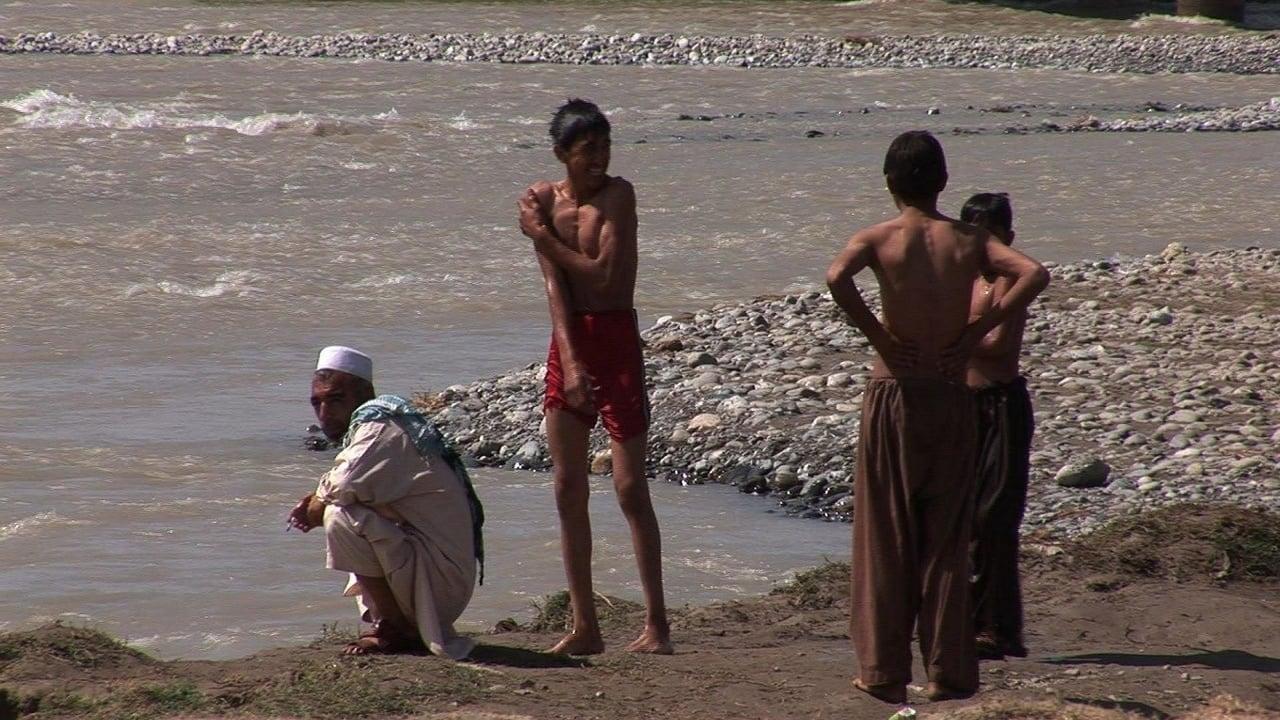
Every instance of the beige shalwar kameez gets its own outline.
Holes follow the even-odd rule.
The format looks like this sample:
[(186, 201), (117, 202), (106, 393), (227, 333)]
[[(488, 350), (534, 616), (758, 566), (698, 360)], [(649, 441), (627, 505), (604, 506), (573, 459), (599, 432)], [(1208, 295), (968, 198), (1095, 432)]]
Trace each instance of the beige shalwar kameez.
[(394, 421), (371, 421), (357, 426), (347, 447), (337, 455), (334, 468), (322, 477), (315, 496), (326, 504), (324, 522), (328, 568), (352, 573), (344, 594), (355, 597), (363, 619), (376, 622), (355, 576), (385, 577), (404, 615), (415, 622), (422, 640), (431, 653), (457, 660), (467, 657), (475, 645), (471, 639), (457, 635), (452, 626), (471, 598), (477, 576), (471, 516), (464, 487), (442, 457), (423, 458), (408, 435)]

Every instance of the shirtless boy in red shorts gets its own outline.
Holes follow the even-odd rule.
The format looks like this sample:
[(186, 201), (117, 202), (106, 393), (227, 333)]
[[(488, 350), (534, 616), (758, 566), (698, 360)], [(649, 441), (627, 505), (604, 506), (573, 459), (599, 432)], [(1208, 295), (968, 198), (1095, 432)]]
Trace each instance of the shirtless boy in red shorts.
[(592, 593), (588, 471), (589, 434), (599, 416), (611, 439), (614, 486), (630, 527), (647, 609), (644, 632), (628, 647), (630, 651), (666, 654), (672, 653), (662, 585), (660, 534), (645, 475), (648, 409), (643, 360), (634, 305), (637, 258), (635, 190), (627, 180), (607, 175), (611, 146), (609, 121), (595, 104), (575, 98), (558, 109), (550, 126), (556, 158), (566, 166), (566, 179), (559, 182), (538, 181), (519, 199), (520, 229), (534, 242), (545, 283), (552, 323), (552, 336), (547, 363), (545, 410), (560, 521), (562, 550), (573, 611), (573, 630), (552, 648), (552, 652), (580, 655), (601, 653), (604, 649)]

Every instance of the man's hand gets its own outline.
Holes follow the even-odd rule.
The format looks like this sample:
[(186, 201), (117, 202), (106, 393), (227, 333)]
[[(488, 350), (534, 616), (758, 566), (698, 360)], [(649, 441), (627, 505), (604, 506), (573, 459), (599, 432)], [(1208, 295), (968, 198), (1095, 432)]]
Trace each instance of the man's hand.
[(531, 187), (518, 201), (520, 231), (535, 242), (535, 246), (541, 246), (547, 243), (556, 241), (554, 236), (546, 221), (545, 214), (534, 191)]
[(323, 525), (324, 504), (315, 498), (314, 494), (308, 494), (291, 510), (288, 516), (288, 528), (295, 528), (305, 533), (316, 527)]
[(886, 330), (883, 337), (878, 339), (873, 345), (877, 352), (890, 369), (897, 371), (905, 371), (915, 367), (920, 357), (920, 349), (915, 343), (900, 340)]
[(984, 334), (977, 321), (968, 324), (959, 337), (942, 351), (938, 360), (938, 368), (944, 376), (956, 378), (963, 376), (975, 350), (982, 341)]

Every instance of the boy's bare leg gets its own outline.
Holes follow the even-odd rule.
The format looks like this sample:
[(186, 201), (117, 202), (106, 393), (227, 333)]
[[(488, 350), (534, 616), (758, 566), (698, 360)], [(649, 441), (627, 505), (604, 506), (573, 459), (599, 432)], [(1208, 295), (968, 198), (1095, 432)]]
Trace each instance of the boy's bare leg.
[(550, 652), (577, 655), (599, 654), (605, 649), (594, 604), (591, 572), (592, 542), (589, 512), (588, 456), (590, 428), (569, 412), (555, 408), (547, 413), (548, 440), (554, 468), (555, 496), (560, 522), (561, 546), (573, 616), (571, 632), (551, 648)]
[(630, 526), (634, 551), (636, 556), (646, 605), (646, 623), (642, 634), (627, 647), (628, 651), (670, 655), (673, 651), (666, 614), (662, 576), (660, 531), (652, 504), (645, 470), (646, 434), (642, 433), (623, 442), (612, 441), (611, 447), (615, 488), (622, 511)]

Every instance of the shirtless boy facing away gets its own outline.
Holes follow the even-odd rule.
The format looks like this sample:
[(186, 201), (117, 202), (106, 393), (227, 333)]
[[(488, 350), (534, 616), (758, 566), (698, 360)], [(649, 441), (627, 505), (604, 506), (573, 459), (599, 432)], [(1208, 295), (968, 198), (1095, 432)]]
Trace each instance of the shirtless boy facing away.
[[(978, 414), (978, 445), (972, 549), (973, 574), (972, 601), (977, 654), (981, 658), (1025, 657), (1022, 598), (1018, 565), (1020, 526), (1023, 518), (1029, 479), (1029, 457), (1034, 428), (1034, 413), (1025, 378), (1020, 375), (1019, 362), (1027, 314), (1024, 310), (1017, 312), (982, 339), (970, 359), (966, 382), (974, 391)], [(1012, 208), (1004, 193), (982, 193), (972, 196), (961, 209), (961, 220), (986, 230), (1008, 246), (1013, 243)], [(1011, 283), (1008, 277), (981, 276), (974, 285), (970, 317), (978, 318), (1008, 293)]]
[[(968, 552), (976, 441), (975, 412), (971, 393), (965, 384), (965, 365), (977, 344), (991, 330), (1024, 307), (1049, 283), (1043, 266), (1009, 248), (987, 232), (940, 214), (936, 202), (947, 181), (944, 153), (938, 141), (928, 132), (912, 131), (895, 138), (885, 158), (884, 175), (900, 216), (857, 232), (828, 269), (827, 282), (834, 299), (869, 340), (878, 355), (864, 392), (857, 466), (851, 585), (851, 633), (861, 669), (854, 686), (885, 702), (904, 703), (911, 674), (911, 631), (918, 623), (921, 651), (929, 679), (927, 694), (933, 700), (967, 697), (977, 691), (978, 671), (969, 606)], [(1010, 289), (979, 318), (969, 320), (970, 297), (975, 280), (984, 273), (1012, 278)], [(873, 270), (880, 286), (883, 319), (874, 317), (852, 278), (867, 266)]]
[(556, 158), (565, 165), (567, 178), (559, 182), (538, 181), (519, 200), (520, 228), (534, 243), (545, 283), (552, 323), (552, 336), (547, 363), (545, 410), (561, 530), (562, 551), (573, 612), (573, 630), (551, 650), (574, 655), (602, 653), (604, 646), (594, 605), (591, 575), (592, 542), (588, 506), (589, 435), (599, 416), (611, 439), (613, 478), (619, 503), (630, 527), (647, 609), (645, 630), (627, 649), (637, 652), (672, 653), (662, 583), (660, 534), (644, 470), (649, 415), (642, 352), (633, 303), (637, 267), (637, 224), (635, 192), (628, 180), (607, 175), (611, 145), (609, 121), (595, 104), (575, 98), (558, 109), (550, 125)]

